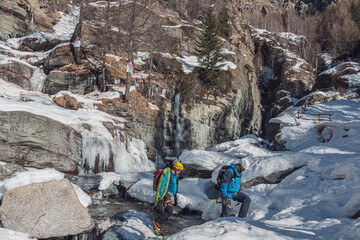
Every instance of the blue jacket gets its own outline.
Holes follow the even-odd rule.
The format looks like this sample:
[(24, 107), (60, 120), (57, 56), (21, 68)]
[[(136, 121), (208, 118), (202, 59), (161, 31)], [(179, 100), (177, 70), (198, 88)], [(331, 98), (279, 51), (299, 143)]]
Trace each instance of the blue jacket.
[(223, 175), (223, 179), (221, 180), (220, 189), (220, 195), (223, 196), (228, 196), (228, 199), (231, 199), (235, 197), (237, 193), (240, 189), (240, 184), (242, 173), (239, 173), (237, 169), (236, 164), (231, 164), (229, 169), (226, 170)]
[(169, 177), (170, 177), (169, 186), (168, 184), (167, 192), (169, 192), (171, 194), (176, 195), (177, 191), (177, 181), (178, 175), (174, 174), (172, 170), (169, 170), (171, 171), (165, 173), (164, 176), (163, 180), (160, 187), (160, 196), (163, 196), (166, 188), (166, 184)]

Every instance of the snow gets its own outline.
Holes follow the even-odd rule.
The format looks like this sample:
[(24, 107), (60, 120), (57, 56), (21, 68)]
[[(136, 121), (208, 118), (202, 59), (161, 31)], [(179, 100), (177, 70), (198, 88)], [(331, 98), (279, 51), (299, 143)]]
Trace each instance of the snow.
[(3, 228), (0, 228), (0, 240), (36, 240), (36, 238), (31, 238), (30, 239), (29, 234), (15, 231)]
[[(253, 135), (247, 135), (237, 140), (216, 145), (206, 150), (184, 151), (179, 158), (184, 164), (197, 164), (209, 170), (214, 170), (213, 179), (207, 179), (187, 178), (180, 181), (178, 195), (178, 206), (202, 212), (202, 218), (208, 222), (198, 226), (193, 226), (167, 238), (172, 239), (237, 239), (241, 238), (260, 239), (358, 239), (360, 221), (350, 219), (360, 208), (360, 138), (360, 105), (358, 101), (344, 100), (337, 100), (331, 102), (314, 104), (308, 108), (308, 112), (330, 112), (334, 114), (332, 122), (321, 122), (314, 120), (297, 119), (298, 125), (294, 121), (293, 114), (299, 108), (289, 108), (278, 117), (270, 121), (282, 123), (280, 139), (286, 141), (286, 146), (290, 151), (272, 152), (262, 147), (261, 142)], [(242, 181), (245, 182), (260, 177), (264, 177), (280, 171), (295, 171), (277, 184), (260, 184), (242, 191), (250, 196), (252, 200), (247, 218), (241, 219), (233, 217), (227, 218), (218, 218), (221, 212), (221, 205), (216, 203), (211, 204), (206, 192), (212, 185), (216, 171), (221, 165), (244, 160), (250, 161), (250, 166), (243, 174)], [(152, 187), (152, 174), (133, 185), (130, 189), (131, 196), (152, 203), (154, 194)], [(237, 214), (240, 207), (236, 202), (232, 202), (231, 214)], [(324, 143), (321, 139), (328, 139)]]
[(73, 187), (81, 204), (86, 208), (92, 203), (91, 197), (84, 192), (80, 187), (76, 185), (71, 183), (71, 184)]
[(182, 57), (175, 57), (182, 65), (184, 73), (186, 73), (187, 74), (192, 72), (195, 67), (199, 67), (199, 64), (196, 56), (184, 56)]
[(160, 110), (157, 106), (149, 102), (148, 105), (149, 103), (149, 108), (153, 110)]
[[(48, 168), (44, 169), (33, 169), (29, 168), (28, 171), (16, 173), (13, 177), (3, 180), (5, 181), (0, 181), (0, 201), (4, 193), (8, 190), (36, 183), (41, 183), (53, 181), (58, 181), (64, 179), (65, 174), (53, 169)], [(91, 202), (91, 198), (85, 193), (81, 189), (81, 188), (74, 184), (72, 184), (79, 200), (84, 207), (90, 206)]]
[(123, 214), (122, 217), (125, 221), (121, 222), (121, 226), (116, 228), (116, 233), (121, 235), (121, 239), (128, 240), (138, 240), (152, 238), (154, 238), (158, 235), (155, 235), (151, 227), (152, 225), (152, 219), (145, 213), (132, 210), (129, 210), (129, 211)]
[[(122, 118), (113, 116), (94, 108), (91, 104), (99, 102), (99, 97), (94, 97), (98, 94), (90, 94), (86, 96), (80, 96), (64, 91), (55, 96), (71, 95), (78, 99), (79, 101), (87, 103), (87, 107), (79, 109), (75, 111), (62, 108), (52, 103), (52, 99), (48, 96), (43, 94), (26, 91), (15, 85), (7, 82), (0, 79), (0, 111), (25, 111), (53, 119), (71, 127), (82, 134), (83, 142), (82, 157), (83, 157), (81, 165), (90, 167), (91, 169), (95, 169), (95, 163), (97, 158), (99, 159), (98, 166), (105, 169), (109, 164), (110, 155), (114, 153), (114, 171), (121, 173), (129, 172), (134, 173), (140, 171), (150, 171), (154, 169), (154, 165), (147, 157), (145, 143), (141, 140), (126, 136), (122, 131), (117, 130), (114, 137), (103, 124), (103, 122), (109, 122), (121, 129), (126, 121)], [(37, 96), (36, 101), (32, 101), (22, 102), (20, 97), (24, 95)], [(126, 88), (114, 87), (112, 88), (118, 92), (111, 92), (108, 94), (115, 94), (119, 97), (119, 91), (124, 91)], [(84, 125), (91, 126), (91, 130), (87, 129)], [(134, 86), (129, 90), (135, 90)]]
[(145, 202), (152, 203), (154, 202), (155, 195), (155, 191), (153, 189), (153, 175), (149, 174), (148, 174), (144, 176), (141, 179), (129, 188), (127, 192), (130, 196), (138, 199)]
[(360, 73), (355, 73), (357, 74), (350, 74), (344, 75), (340, 78), (347, 79), (347, 81), (348, 79), (349, 87), (360, 87)]
[[(269, 122), (281, 123), (282, 127), (279, 139), (284, 141), (288, 151), (273, 152), (266, 149), (255, 135), (247, 135), (234, 141), (219, 144), (205, 150), (183, 151), (179, 158), (184, 164), (194, 164), (213, 172), (210, 179), (188, 178), (179, 181), (178, 206), (200, 212), (206, 223), (188, 228), (169, 237), (169, 239), (333, 239), (358, 239), (360, 235), (360, 219), (350, 219), (360, 208), (360, 105), (358, 100), (342, 100), (315, 104), (307, 108), (307, 113), (333, 113), (331, 122), (321, 122), (316, 120), (294, 119), (294, 113), (301, 109), (294, 107), (289, 108)], [(103, 190), (109, 187), (111, 183), (132, 184), (127, 191), (130, 196), (149, 203), (153, 202), (155, 192), (152, 190), (153, 174), (146, 173), (154, 170), (154, 164), (147, 159), (145, 142), (124, 134), (121, 130), (126, 121), (121, 118), (109, 115), (96, 109), (95, 104), (100, 103), (103, 98), (118, 98), (126, 91), (124, 87), (113, 87), (112, 91), (104, 93), (96, 92), (81, 96), (67, 92), (60, 92), (56, 96), (71, 95), (86, 106), (78, 110), (67, 110), (52, 103), (53, 97), (37, 92), (25, 91), (20, 87), (0, 79), (0, 111), (26, 111), (53, 119), (67, 125), (81, 133), (83, 140), (83, 160), (81, 164), (95, 168), (96, 158), (101, 168), (109, 165), (109, 157), (113, 154), (114, 172), (101, 173), (102, 179), (98, 190)], [(259, 184), (250, 188), (243, 190), (252, 200), (247, 218), (241, 219), (234, 217), (220, 218), (221, 204), (211, 203), (207, 193), (212, 188), (216, 178), (218, 169), (223, 165), (242, 161), (248, 162), (249, 166), (242, 176), (242, 182), (247, 182), (284, 171), (293, 172), (277, 184)], [(50, 53), (31, 53), (14, 50), (23, 38), (0, 42), (1, 48), (6, 52), (11, 53), (12, 57), (1, 55), (0, 62), (5, 63), (16, 61), (32, 68), (36, 71), (31, 80), (32, 91), (41, 91), (44, 76), (41, 70), (31, 65), (31, 61), (42, 59)], [(30, 169), (0, 183), (0, 198), (6, 190), (28, 184), (63, 179), (64, 174), (52, 169)], [(139, 239), (155, 237), (151, 228), (151, 219), (144, 213), (131, 211), (124, 215), (125, 223), (118, 229), (124, 239)], [(57, 26), (55, 35), (61, 35), (68, 40), (76, 21), (76, 14), (63, 15)], [(185, 73), (190, 73), (199, 64), (195, 56), (174, 56), (164, 53), (166, 57), (174, 58), (181, 62)], [(30, 239), (28, 235), (0, 228), (0, 239)], [(341, 71), (348, 70), (359, 71), (359, 63), (343, 63), (351, 66), (338, 65), (325, 73), (337, 74)], [(78, 186), (73, 185), (80, 201), (85, 207), (91, 204), (91, 199)], [(359, 73), (343, 75), (352, 87), (360, 86)], [(296, 61), (292, 70), (299, 70), (304, 61), (288, 51), (282, 49), (286, 56)], [(252, 34), (267, 41), (273, 41), (265, 36), (271, 34), (265, 30), (256, 29)], [(279, 36), (289, 39), (294, 42), (301, 41), (303, 37), (281, 32)], [(147, 53), (138, 52), (135, 64), (143, 64), (148, 57)], [(105, 121), (117, 127), (113, 135), (102, 125)], [(241, 206), (232, 201), (231, 214), (237, 214)], [(267, 79), (272, 79), (273, 69), (262, 69)], [(52, 35), (37, 33), (39, 41), (53, 37)], [(235, 69), (236, 65), (230, 62), (225, 62), (227, 68)], [(149, 102), (149, 109), (159, 110), (156, 106)], [(100, 8), (104, 1), (91, 3)], [(120, 57), (113, 55), (116, 60), (124, 60)], [(225, 54), (234, 54), (225, 49)], [(84, 124), (91, 127), (85, 129)], [(132, 86), (131, 91), (137, 90)]]
[(4, 184), (5, 190), (9, 190), (30, 184), (37, 183), (62, 180), (64, 177), (64, 173), (59, 172), (54, 169), (43, 169), (39, 170), (31, 170), (23, 172), (17, 173), (14, 177), (4, 180)]
[(13, 48), (18, 49), (22, 41), (28, 38), (37, 38), (39, 42), (44, 42), (48, 40), (58, 39), (63, 41), (70, 40), (74, 32), (76, 26), (78, 22), (80, 13), (80, 8), (72, 5), (68, 5), (69, 7), (69, 15), (59, 11), (61, 17), (58, 22), (53, 28), (55, 32), (53, 33), (48, 33), (40, 32), (36, 33), (20, 38), (12, 38), (7, 40), (7, 45)]
[(167, 239), (172, 240), (193, 240), (224, 239), (228, 240), (237, 239), (270, 239), (275, 240), (292, 239), (291, 237), (287, 236), (281, 231), (274, 231), (275, 229), (270, 227), (265, 224), (254, 221), (245, 221), (238, 218), (231, 217), (229, 218), (221, 218), (214, 221), (211, 221), (198, 226), (188, 228), (178, 233), (167, 238)]
[(104, 172), (100, 174), (102, 178), (102, 179), (99, 185), (99, 190), (104, 190), (108, 188), (112, 183), (114, 183), (118, 185), (120, 182), (123, 183), (135, 182), (139, 180), (140, 179), (142, 175), (137, 174), (120, 174), (113, 172)]
[(305, 37), (301, 35), (297, 35), (293, 33), (287, 32), (282, 32), (278, 33), (278, 35), (279, 36), (286, 39), (290, 42), (292, 42), (292, 43), (297, 45), (305, 41), (306, 39)]
[(180, 156), (179, 157), (179, 161), (180, 161), (184, 164), (196, 164), (201, 166), (206, 169), (210, 170), (214, 170), (216, 167), (225, 162), (235, 162), (237, 159), (227, 154), (226, 154), (219, 152), (213, 152), (201, 150), (194, 150), (190, 151), (184, 150)]

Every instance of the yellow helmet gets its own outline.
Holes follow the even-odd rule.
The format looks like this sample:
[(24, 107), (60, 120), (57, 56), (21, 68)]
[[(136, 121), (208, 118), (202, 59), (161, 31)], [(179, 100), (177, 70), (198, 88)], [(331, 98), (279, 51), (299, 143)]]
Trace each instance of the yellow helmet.
[(180, 170), (182, 171), (183, 169), (183, 164), (181, 162), (177, 162), (173, 165), (173, 169)]

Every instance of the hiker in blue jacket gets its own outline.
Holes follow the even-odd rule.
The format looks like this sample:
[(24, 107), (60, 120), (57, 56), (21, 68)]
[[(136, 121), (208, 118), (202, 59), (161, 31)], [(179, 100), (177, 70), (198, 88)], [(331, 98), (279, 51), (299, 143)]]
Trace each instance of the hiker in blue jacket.
[(242, 173), (246, 169), (239, 163), (237, 164), (231, 164), (229, 168), (225, 171), (221, 180), (220, 187), (220, 197), (222, 200), (222, 212), (221, 217), (228, 217), (230, 212), (230, 200), (232, 199), (241, 203), (242, 203), (238, 216), (239, 217), (243, 218), (247, 216), (248, 211), (251, 201), (250, 197), (244, 193), (240, 191), (240, 182)]
[(164, 169), (159, 180), (157, 191), (154, 204), (158, 209), (161, 213), (153, 222), (156, 232), (160, 231), (160, 227), (164, 224), (173, 213), (172, 201), (174, 200), (175, 204), (177, 200), (176, 197), (178, 185), (177, 187), (177, 180), (179, 175), (183, 169), (183, 163), (177, 162), (173, 165), (172, 169), (168, 168)]

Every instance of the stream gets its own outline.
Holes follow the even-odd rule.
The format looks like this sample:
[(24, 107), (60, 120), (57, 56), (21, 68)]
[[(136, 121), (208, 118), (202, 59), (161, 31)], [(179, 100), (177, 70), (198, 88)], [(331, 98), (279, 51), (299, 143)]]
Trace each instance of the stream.
[[(84, 191), (90, 195), (92, 194), (92, 204), (88, 206), (89, 212), (95, 222), (105, 221), (110, 218), (119, 213), (131, 210), (147, 213), (153, 219), (159, 214), (154, 210), (149, 213), (147, 211), (150, 205), (149, 203), (140, 201), (134, 198), (128, 197), (123, 193), (119, 193), (118, 196), (114, 196), (107, 198), (103, 198), (98, 189), (99, 184), (101, 180), (101, 176), (97, 175), (84, 175), (82, 176), (75, 176), (69, 180), (73, 183), (77, 185)], [(184, 210), (178, 207), (174, 207), (174, 214), (169, 219), (165, 227), (169, 234), (169, 235), (174, 234), (188, 227), (204, 223), (199, 212), (196, 212), (184, 209)], [(91, 233), (78, 235), (74, 236), (69, 236), (65, 238), (55, 238), (50, 240), (89, 240), (102, 239), (103, 233), (99, 233), (98, 228)]]

